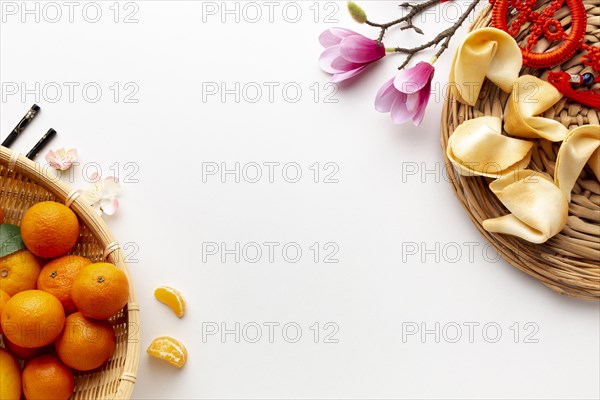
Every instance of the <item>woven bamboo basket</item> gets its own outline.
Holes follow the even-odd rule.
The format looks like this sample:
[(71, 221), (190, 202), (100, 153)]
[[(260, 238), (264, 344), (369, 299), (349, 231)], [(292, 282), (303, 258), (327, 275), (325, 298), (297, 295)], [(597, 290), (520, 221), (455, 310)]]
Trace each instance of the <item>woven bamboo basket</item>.
[[(540, 281), (549, 288), (561, 294), (584, 299), (600, 299), (600, 184), (589, 167), (584, 170), (574, 189), (569, 211), (568, 224), (563, 231), (542, 245), (536, 245), (512, 236), (489, 233), (483, 229), (481, 221), (507, 214), (505, 208), (488, 187), (491, 180), (483, 177), (466, 177), (458, 175), (446, 156), (448, 139), (458, 125), (467, 120), (486, 115), (502, 117), (508, 95), (489, 82), (485, 82), (478, 102), (474, 107), (463, 105), (457, 101), (447, 92), (441, 123), (441, 143), (451, 184), (458, 199), (478, 229), (485, 237), (510, 264)], [(599, 112), (563, 98), (551, 109), (545, 113), (544, 117), (556, 119), (570, 129), (585, 124), (599, 124)], [(539, 139), (535, 144), (530, 168), (553, 177), (555, 162), (560, 144)], [(600, 2), (596, 0), (583, 0), (587, 11), (588, 23), (585, 40), (588, 44), (600, 45)], [(580, 53), (554, 70), (566, 71), (575, 74), (591, 71), (582, 64)], [(492, 7), (488, 4), (475, 19), (470, 30), (491, 26)], [(570, 27), (570, 12), (566, 7), (558, 11), (557, 16), (565, 28)], [(545, 77), (548, 71), (524, 68), (522, 73)], [(537, 5), (545, 8), (551, 0), (540, 0)], [(526, 32), (515, 38), (522, 46)], [(548, 49), (553, 45), (546, 42)]]
[(18, 226), (25, 211), (35, 203), (43, 201), (58, 201), (69, 205), (78, 217), (81, 225), (80, 239), (72, 252), (95, 261), (105, 260), (114, 264), (125, 272), (129, 279), (129, 291), (130, 295), (127, 306), (110, 320), (115, 330), (117, 342), (115, 352), (108, 362), (99, 369), (88, 372), (75, 373), (75, 391), (71, 399), (130, 399), (135, 383), (139, 357), (139, 341), (140, 335), (139, 310), (131, 277), (129, 274), (124, 255), (103, 220), (88, 206), (70, 188), (47, 169), (23, 156), (0, 146), (0, 206), (5, 212), (5, 222)]

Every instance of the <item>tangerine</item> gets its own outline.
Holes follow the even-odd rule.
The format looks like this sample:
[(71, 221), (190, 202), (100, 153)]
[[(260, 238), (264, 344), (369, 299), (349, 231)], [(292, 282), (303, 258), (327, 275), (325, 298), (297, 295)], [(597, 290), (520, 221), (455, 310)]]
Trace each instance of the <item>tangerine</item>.
[(72, 368), (81, 371), (88, 371), (99, 367), (107, 361), (112, 355), (116, 346), (116, 336), (113, 327), (109, 322), (90, 319), (83, 316), (79, 311), (67, 316), (65, 329), (56, 341), (54, 345), (58, 356), (63, 363)]
[(49, 293), (39, 290), (26, 290), (11, 297), (4, 307), (0, 320), (4, 336), (19, 347), (32, 348), (42, 347), (51, 344), (59, 335), (63, 329), (65, 322), (64, 310), (59, 300)]
[(0, 289), (12, 296), (22, 291), (35, 289), (38, 277), (42, 267), (38, 259), (29, 251), (24, 249), (11, 254), (4, 257), (0, 258)]
[(33, 348), (27, 348), (19, 346), (11, 342), (6, 338), (4, 338), (4, 344), (6, 349), (13, 355), (17, 358), (21, 360), (29, 360), (47, 353), (48, 353), (52, 347), (48, 346)]
[(1, 348), (0, 349), (0, 399), (5, 400), (20, 400), (21, 396), (21, 369), (16, 359), (7, 351)]
[[(0, 289), (0, 315), (1, 317), (2, 313), (4, 307), (10, 298), (10, 295), (9, 295), (4, 291)], [(2, 333), (1, 324), (0, 326), (0, 334)]]
[(72, 293), (72, 299), (81, 314), (87, 317), (101, 320), (110, 318), (119, 312), (127, 303), (129, 295), (128, 279), (125, 273), (112, 264), (106, 263), (97, 263), (84, 266), (77, 275), (73, 284)]
[(79, 237), (80, 229), (77, 217), (73, 211), (64, 205), (56, 202), (46, 201), (34, 205), (26, 211), (21, 222), (21, 235), (24, 243), (29, 250), (36, 255), (43, 258), (54, 258), (64, 255), (74, 247)]
[(47, 354), (33, 359), (26, 364), (22, 374), (22, 385), (23, 393), (28, 400), (41, 399), (68, 400), (72, 395), (74, 388), (74, 377), (72, 371), (63, 364), (56, 356)]
[(57, 297), (63, 306), (67, 315), (77, 311), (77, 308), (73, 302), (71, 294), (74, 280), (77, 275), (83, 267), (92, 263), (90, 259), (75, 255), (67, 255), (51, 261), (42, 268), (37, 280), (37, 288), (52, 294)]

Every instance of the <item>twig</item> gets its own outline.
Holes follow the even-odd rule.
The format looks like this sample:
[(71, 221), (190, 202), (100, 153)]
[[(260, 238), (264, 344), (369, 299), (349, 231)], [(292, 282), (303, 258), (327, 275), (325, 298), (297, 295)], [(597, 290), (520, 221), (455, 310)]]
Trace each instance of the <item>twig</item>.
[(416, 47), (408, 49), (399, 47), (395, 48), (395, 52), (400, 53), (407, 54), (407, 58), (398, 69), (402, 69), (407, 65), (415, 54), (423, 50), (437, 45), (443, 41), (438, 51), (433, 58), (437, 59), (447, 49), (452, 38), (458, 29), (464, 22), (468, 16), (478, 4), (481, 0), (473, 0), (467, 9), (456, 22), (453, 26), (443, 31), (430, 41)]
[(415, 26), (412, 21), (413, 17), (425, 10), (439, 3), (441, 0), (426, 0), (428, 1), (418, 4), (411, 4), (407, 2), (400, 4), (400, 7), (407, 8), (411, 8), (407, 15), (388, 23), (377, 23), (367, 20), (365, 24), (375, 27), (379, 27), (381, 30), (377, 42), (380, 45), (388, 29), (394, 26), (403, 23), (407, 24), (401, 28), (402, 30), (411, 29), (418, 33), (423, 34), (422, 30)]

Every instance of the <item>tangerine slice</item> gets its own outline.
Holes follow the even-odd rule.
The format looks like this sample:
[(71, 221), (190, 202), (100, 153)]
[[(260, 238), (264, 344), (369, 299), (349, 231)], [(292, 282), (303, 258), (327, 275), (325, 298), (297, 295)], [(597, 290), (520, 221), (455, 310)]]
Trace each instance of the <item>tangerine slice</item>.
[(186, 306), (185, 301), (181, 293), (175, 289), (167, 286), (163, 286), (156, 289), (154, 293), (155, 297), (157, 300), (171, 308), (178, 318), (182, 318), (184, 315)]
[(187, 359), (187, 351), (184, 345), (174, 338), (166, 336), (155, 338), (148, 348), (147, 353), (152, 356), (166, 361), (178, 368), (182, 368)]

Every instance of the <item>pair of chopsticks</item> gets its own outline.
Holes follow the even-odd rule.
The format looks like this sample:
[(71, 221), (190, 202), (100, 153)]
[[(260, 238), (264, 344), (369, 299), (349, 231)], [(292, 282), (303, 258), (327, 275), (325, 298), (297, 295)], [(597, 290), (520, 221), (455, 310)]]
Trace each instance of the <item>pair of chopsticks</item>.
[[(35, 103), (2, 143), (2, 146), (9, 148), (42, 109)], [(27, 153), (26, 157), (31, 160), (34, 160), (42, 149), (52, 140), (57, 133), (52, 127), (42, 137), (31, 150)]]

